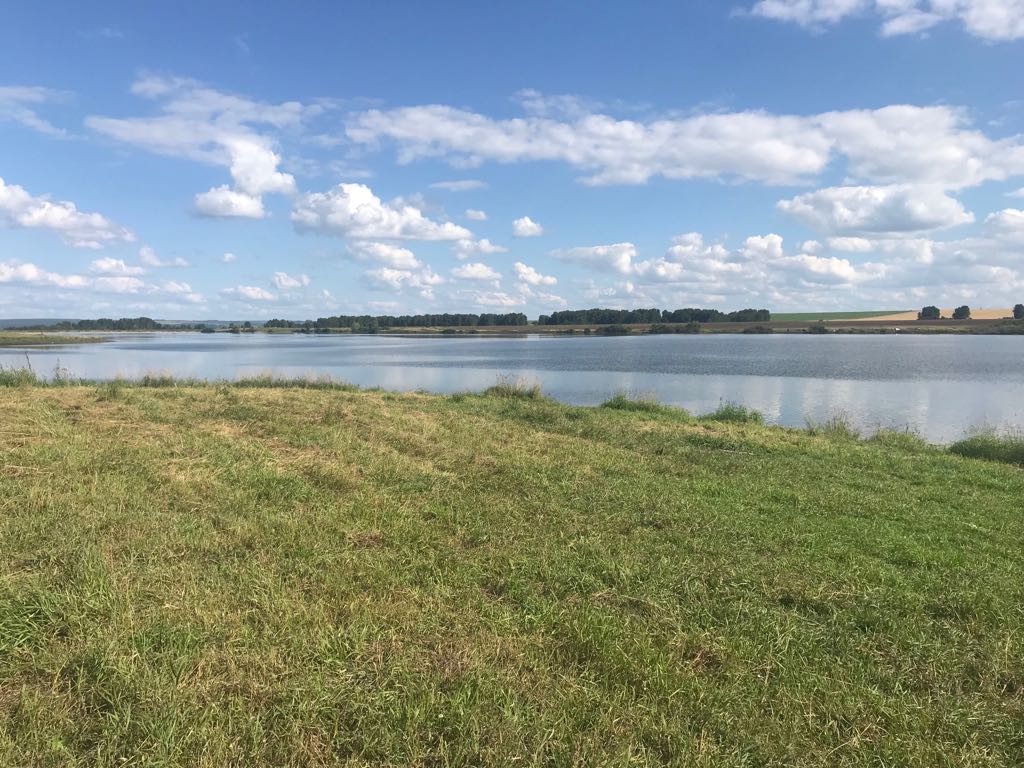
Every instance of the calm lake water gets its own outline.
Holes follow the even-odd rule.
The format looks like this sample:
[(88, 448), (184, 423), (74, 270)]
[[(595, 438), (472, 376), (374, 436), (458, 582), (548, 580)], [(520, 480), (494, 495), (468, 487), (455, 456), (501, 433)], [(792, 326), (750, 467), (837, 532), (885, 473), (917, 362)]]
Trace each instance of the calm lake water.
[(652, 397), (702, 414), (730, 401), (762, 411), (771, 422), (799, 427), (843, 412), (857, 426), (868, 431), (881, 426), (914, 429), (931, 441), (948, 442), (982, 426), (1024, 427), (1024, 336), (727, 335), (611, 337), (440, 337), (256, 335), (158, 333), (115, 335), (109, 343), (27, 350), (0, 349), (0, 366), (24, 366), (26, 351), (35, 371), (46, 374), (58, 365), (83, 378), (106, 379), (166, 371), (176, 376), (221, 379), (271, 372), (285, 376), (324, 374), (362, 386), (441, 392), (481, 390), (506, 375), (539, 382), (545, 394), (575, 404), (597, 404), (619, 391)]

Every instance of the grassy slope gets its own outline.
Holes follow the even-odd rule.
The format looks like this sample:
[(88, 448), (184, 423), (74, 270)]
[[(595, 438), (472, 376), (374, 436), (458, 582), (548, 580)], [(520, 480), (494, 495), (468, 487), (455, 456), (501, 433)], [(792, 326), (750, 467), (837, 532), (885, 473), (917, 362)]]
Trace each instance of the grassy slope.
[(943, 454), (898, 437), (866, 443), (745, 424), (692, 420), (669, 410), (578, 409), (538, 399), (216, 387), (148, 389), (111, 386), (0, 389), (0, 765), (267, 765), (1019, 765), (1024, 751), (1024, 552), (1024, 474), (1016, 468)]

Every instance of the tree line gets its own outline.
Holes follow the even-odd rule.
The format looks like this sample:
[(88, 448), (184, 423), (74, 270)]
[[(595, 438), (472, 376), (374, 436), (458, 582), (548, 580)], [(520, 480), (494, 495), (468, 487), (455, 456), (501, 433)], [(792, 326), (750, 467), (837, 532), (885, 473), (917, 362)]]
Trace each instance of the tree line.
[(539, 325), (634, 324), (678, 323), (751, 322), (765, 322), (771, 320), (771, 312), (766, 309), (746, 309), (725, 313), (715, 309), (688, 308), (675, 310), (647, 309), (625, 310), (595, 308), (591, 309), (558, 311), (548, 315), (541, 315), (538, 321)]
[(353, 331), (371, 331), (381, 329), (409, 327), (437, 327), (441, 326), (464, 327), (521, 326), (529, 324), (526, 315), (520, 312), (499, 314), (491, 313), (476, 314), (452, 313), (395, 316), (387, 315), (374, 316), (368, 315), (342, 315), (318, 318), (317, 320), (295, 321), (273, 318), (264, 323), (264, 328), (284, 328), (318, 330), (337, 329), (349, 329)]
[[(933, 305), (923, 307), (918, 313), (918, 320), (937, 320), (942, 319), (941, 310)], [(971, 308), (967, 305), (963, 305), (954, 309), (952, 315), (952, 320), (962, 320), (971, 319)], [(1018, 320), (1024, 319), (1024, 304), (1017, 303), (1013, 308), (1012, 313), (1013, 319)]]
[(87, 319), (75, 321), (62, 321), (54, 324), (23, 326), (18, 329), (22, 330), (69, 331), (138, 331), (161, 330), (199, 330), (205, 326), (199, 325), (175, 324), (162, 324), (151, 318), (143, 317), (113, 319), (109, 318)]

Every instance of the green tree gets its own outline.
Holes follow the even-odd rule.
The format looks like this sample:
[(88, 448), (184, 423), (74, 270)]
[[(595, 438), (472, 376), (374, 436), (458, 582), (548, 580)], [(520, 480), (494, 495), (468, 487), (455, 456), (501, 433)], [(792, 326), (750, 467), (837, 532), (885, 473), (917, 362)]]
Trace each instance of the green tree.
[(1013, 315), (1014, 319), (1024, 319), (1024, 304), (1016, 304), (1013, 309)]
[(963, 320), (970, 319), (971, 315), (970, 306), (964, 305), (955, 309), (952, 316), (954, 320)]
[(925, 306), (918, 314), (918, 320), (936, 320), (941, 319), (941, 312), (939, 308), (935, 306)]

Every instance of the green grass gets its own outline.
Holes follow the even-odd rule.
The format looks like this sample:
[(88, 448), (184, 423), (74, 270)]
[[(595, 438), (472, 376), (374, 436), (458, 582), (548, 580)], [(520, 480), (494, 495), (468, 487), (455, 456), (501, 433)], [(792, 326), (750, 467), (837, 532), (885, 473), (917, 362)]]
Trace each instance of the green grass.
[(450, 397), (356, 391), (335, 382), (296, 387), (274, 380), (208, 385), (155, 378), (148, 383), (39, 386), (25, 379), (0, 388), (0, 766), (1018, 766), (1024, 753), (1024, 514), (1024, 472), (1010, 465), (957, 456), (894, 433), (864, 441), (764, 426), (749, 420), (712, 421), (619, 398), (597, 409), (566, 406), (514, 386)]
[(784, 322), (789, 321), (796, 322), (815, 321), (867, 319), (901, 313), (909, 310), (879, 310), (877, 311), (845, 312), (816, 312), (794, 313), (772, 313), (772, 321)]
[(95, 336), (84, 336), (50, 333), (14, 331), (0, 331), (0, 348), (7, 347), (24, 347), (96, 343), (106, 341), (106, 338)]

